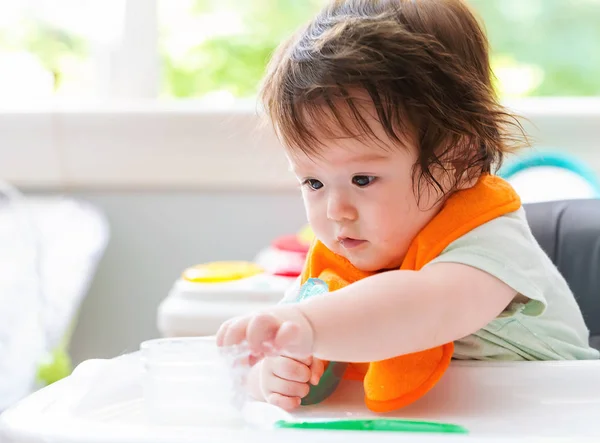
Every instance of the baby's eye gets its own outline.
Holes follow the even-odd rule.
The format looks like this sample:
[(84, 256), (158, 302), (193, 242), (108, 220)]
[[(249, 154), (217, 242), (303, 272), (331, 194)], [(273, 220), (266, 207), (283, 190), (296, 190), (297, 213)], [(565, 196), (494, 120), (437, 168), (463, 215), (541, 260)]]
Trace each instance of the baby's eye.
[(318, 180), (314, 179), (306, 179), (302, 184), (307, 186), (312, 190), (318, 190), (322, 188), (324, 186), (323, 183)]
[(360, 187), (365, 187), (369, 185), (374, 181), (375, 181), (376, 177), (372, 176), (361, 175), (357, 175), (352, 178), (352, 183), (357, 186)]

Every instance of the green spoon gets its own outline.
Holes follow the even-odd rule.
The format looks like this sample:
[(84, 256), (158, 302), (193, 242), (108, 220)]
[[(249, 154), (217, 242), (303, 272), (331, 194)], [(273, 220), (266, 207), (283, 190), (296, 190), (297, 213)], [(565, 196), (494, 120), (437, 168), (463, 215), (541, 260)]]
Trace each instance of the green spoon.
[(245, 404), (242, 410), (244, 420), (253, 427), (266, 430), (281, 429), (343, 431), (370, 431), (416, 433), (442, 433), (465, 434), (469, 432), (463, 427), (455, 424), (405, 419), (387, 418), (336, 419), (317, 419), (311, 420), (295, 418), (289, 413), (278, 407), (264, 402), (250, 401)]
[(343, 431), (369, 431), (392, 432), (421, 433), (442, 433), (467, 434), (468, 432), (464, 427), (454, 424), (414, 420), (394, 419), (377, 418), (375, 419), (356, 419), (301, 421), (293, 421), (279, 420), (274, 423), (274, 427), (280, 429), (326, 430)]

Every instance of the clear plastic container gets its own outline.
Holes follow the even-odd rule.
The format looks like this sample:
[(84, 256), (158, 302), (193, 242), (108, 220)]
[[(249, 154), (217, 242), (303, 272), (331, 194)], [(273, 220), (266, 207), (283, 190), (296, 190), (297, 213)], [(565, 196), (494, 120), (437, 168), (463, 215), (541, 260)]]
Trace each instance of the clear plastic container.
[(248, 352), (245, 346), (226, 349), (216, 347), (214, 337), (190, 337), (188, 338), (169, 338), (146, 341), (141, 344), (141, 353), (144, 369), (143, 387), (145, 407), (150, 419), (158, 423), (169, 425), (200, 426), (242, 426), (243, 422), (241, 410), (246, 400), (245, 390), (243, 384), (249, 370), (248, 359)]

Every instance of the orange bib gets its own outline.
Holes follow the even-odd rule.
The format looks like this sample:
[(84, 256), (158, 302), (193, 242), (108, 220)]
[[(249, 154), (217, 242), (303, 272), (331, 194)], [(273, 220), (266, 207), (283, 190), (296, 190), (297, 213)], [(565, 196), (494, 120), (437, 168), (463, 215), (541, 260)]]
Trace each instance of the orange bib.
[[(508, 183), (499, 177), (486, 174), (481, 177), (473, 188), (457, 192), (447, 199), (440, 211), (420, 232), (411, 243), (400, 270), (419, 270), (439, 255), (451, 243), (473, 229), (500, 216), (517, 210), (521, 205), (520, 198)], [(439, 347), (382, 361), (363, 364), (351, 364), (345, 372), (344, 378), (364, 381), (365, 401), (368, 408), (376, 412), (386, 412), (401, 408), (415, 401), (424, 395), (440, 380), (450, 363), (455, 348), (452, 342)], [(302, 285), (310, 278), (319, 278), (327, 283), (331, 292), (373, 274), (358, 270), (346, 259), (332, 252), (317, 239), (310, 249), (301, 279)]]

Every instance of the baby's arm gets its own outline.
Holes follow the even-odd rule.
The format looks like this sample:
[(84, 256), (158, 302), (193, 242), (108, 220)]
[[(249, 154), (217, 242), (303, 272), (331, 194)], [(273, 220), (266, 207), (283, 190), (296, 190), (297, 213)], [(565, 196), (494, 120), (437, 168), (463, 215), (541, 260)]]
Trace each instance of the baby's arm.
[(232, 319), (224, 323), (217, 334), (217, 345), (222, 346), (233, 345), (247, 340), (253, 351), (259, 354), (273, 350), (300, 358), (313, 357), (327, 361), (370, 362), (430, 349), (460, 339), (482, 328), (500, 314), (517, 295), (517, 291), (492, 275), (467, 265), (455, 263), (435, 263), (419, 271), (389, 271), (368, 277), (323, 297), (317, 297), (298, 303), (275, 306), (260, 312)]
[(314, 336), (312, 355), (325, 360), (361, 362), (377, 361), (431, 348), (460, 339), (482, 328), (504, 310), (516, 295), (516, 291), (495, 277), (482, 271), (466, 265), (451, 263), (434, 264), (419, 271), (391, 271), (371, 276), (330, 294), (326, 297), (319, 297), (297, 304), (312, 328)]

